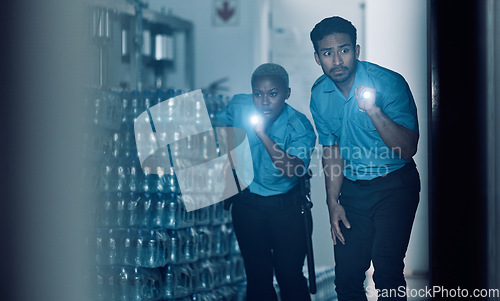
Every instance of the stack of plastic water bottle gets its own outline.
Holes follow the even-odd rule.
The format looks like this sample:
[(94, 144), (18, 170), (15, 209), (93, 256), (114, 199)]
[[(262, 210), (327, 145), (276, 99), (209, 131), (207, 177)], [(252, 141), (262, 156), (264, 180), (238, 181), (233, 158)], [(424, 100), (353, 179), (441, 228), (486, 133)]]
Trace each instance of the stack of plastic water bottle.
[[(95, 210), (96, 228), (94, 236), (89, 239), (89, 245), (95, 250), (96, 269), (91, 275), (96, 287), (94, 297), (98, 300), (243, 300), (245, 292), (243, 282), (245, 277), (243, 264), (228, 211), (223, 210), (223, 204), (219, 203), (193, 211), (187, 212), (174, 173), (159, 176), (155, 174), (144, 175), (138, 158), (134, 133), (134, 119), (148, 108), (183, 92), (171, 90), (118, 92), (92, 89), (86, 102), (91, 129), (84, 138), (85, 148), (84, 154), (91, 163), (83, 173), (89, 188), (95, 191)], [(210, 118), (225, 104), (223, 96), (205, 95)]]

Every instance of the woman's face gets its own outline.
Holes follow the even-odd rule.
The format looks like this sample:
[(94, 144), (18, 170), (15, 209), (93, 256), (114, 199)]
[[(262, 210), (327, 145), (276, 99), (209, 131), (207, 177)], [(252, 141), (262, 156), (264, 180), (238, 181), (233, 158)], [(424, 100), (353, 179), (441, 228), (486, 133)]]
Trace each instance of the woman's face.
[(255, 107), (259, 113), (267, 122), (271, 121), (272, 122), (278, 118), (282, 111), (285, 105), (285, 101), (290, 95), (291, 90), (282, 83), (277, 77), (271, 76), (262, 76), (254, 79), (252, 86), (253, 100)]

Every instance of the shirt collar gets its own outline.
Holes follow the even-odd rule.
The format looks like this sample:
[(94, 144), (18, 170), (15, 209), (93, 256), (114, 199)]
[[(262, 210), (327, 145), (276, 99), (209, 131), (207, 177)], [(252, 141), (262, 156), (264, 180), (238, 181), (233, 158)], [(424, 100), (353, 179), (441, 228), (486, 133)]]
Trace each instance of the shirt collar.
[(335, 83), (329, 77), (325, 75), (326, 79), (326, 80), (323, 91), (326, 93), (332, 92), (338, 89)]
[(362, 62), (358, 60), (357, 63), (357, 68), (354, 82), (350, 92), (350, 97), (352, 93), (354, 96), (354, 88), (358, 88), (361, 85), (370, 85), (370, 80), (366, 69), (366, 65)]
[[(365, 65), (359, 60), (357, 60), (356, 63), (356, 68), (355, 79), (349, 95), (348, 100), (352, 95), (353, 97), (354, 89), (360, 85), (365, 83), (369, 80)], [(323, 91), (326, 93), (331, 92), (332, 92), (339, 89), (338, 88), (334, 82), (328, 77), (327, 76), (327, 80), (325, 83)]]

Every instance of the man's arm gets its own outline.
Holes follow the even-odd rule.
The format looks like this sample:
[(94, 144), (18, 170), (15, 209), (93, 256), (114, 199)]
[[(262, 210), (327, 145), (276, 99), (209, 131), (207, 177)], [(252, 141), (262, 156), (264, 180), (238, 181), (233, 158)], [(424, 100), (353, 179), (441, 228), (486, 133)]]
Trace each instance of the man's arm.
[[(365, 86), (361, 86), (355, 89), (355, 93), (359, 108), (365, 111), (370, 118), (383, 141), (392, 151), (402, 158), (407, 160), (413, 157), (416, 154), (419, 134), (403, 126), (396, 123), (385, 114), (375, 103), (375, 98), (376, 90)], [(361, 96), (366, 92), (370, 92), (370, 97), (365, 97)]]
[(343, 163), (340, 154), (338, 144), (331, 146), (323, 146), (322, 163), (325, 176), (325, 182), (327, 198), (327, 204), (329, 213), (331, 228), (331, 235), (335, 245), (338, 238), (341, 243), (345, 244), (345, 240), (341, 232), (339, 222), (342, 221), (347, 228), (350, 228), (350, 224), (347, 219), (344, 208), (338, 203), (341, 188), (343, 181)]

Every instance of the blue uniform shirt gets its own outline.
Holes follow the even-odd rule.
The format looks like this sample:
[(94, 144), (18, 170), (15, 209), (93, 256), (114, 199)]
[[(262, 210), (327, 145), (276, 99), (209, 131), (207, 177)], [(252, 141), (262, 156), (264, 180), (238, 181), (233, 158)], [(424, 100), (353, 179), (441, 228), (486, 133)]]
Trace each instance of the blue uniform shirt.
[[(246, 132), (249, 142), (253, 164), (254, 180), (249, 186), (250, 192), (263, 196), (275, 195), (285, 193), (295, 186), (297, 182), (297, 177), (288, 178), (281, 173), (283, 172), (276, 168), (260, 139), (258, 138), (250, 121), (251, 117), (258, 112), (254, 105), (252, 95), (248, 94), (240, 94), (235, 96), (227, 106), (217, 113), (216, 117), (221, 123), (242, 129)], [(315, 146), (316, 139), (316, 135), (313, 127), (305, 115), (297, 111), (286, 103), (281, 114), (270, 127), (267, 132), (270, 138), (279, 146), (289, 154), (300, 158), (304, 163), (307, 168), (309, 165), (311, 156)], [(298, 170), (297, 173), (303, 173), (303, 170)]]
[(413, 97), (408, 85), (403, 77), (397, 73), (369, 62), (357, 61), (357, 68), (353, 85), (347, 99), (343, 95), (332, 80), (324, 75), (318, 78), (312, 88), (310, 107), (321, 145), (332, 145), (338, 143), (341, 156), (344, 161), (344, 176), (351, 180), (369, 180), (387, 174), (400, 168), (409, 162), (401, 158), (386, 146), (368, 115), (358, 107), (356, 98), (353, 90), (361, 85), (376, 88), (376, 105), (394, 122), (418, 133), (418, 125), (416, 108)]

